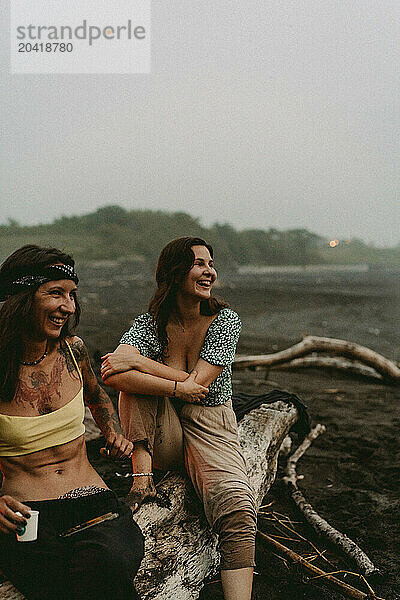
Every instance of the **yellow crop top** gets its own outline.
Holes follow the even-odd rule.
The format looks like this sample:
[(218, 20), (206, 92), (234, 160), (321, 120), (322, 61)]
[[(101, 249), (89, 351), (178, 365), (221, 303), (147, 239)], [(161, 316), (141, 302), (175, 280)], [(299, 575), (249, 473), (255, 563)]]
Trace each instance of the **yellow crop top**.
[(0, 456), (20, 456), (69, 442), (79, 437), (85, 432), (84, 419), (85, 411), (83, 399), (83, 382), (80, 370), (70, 347), (66, 341), (67, 346), (79, 375), (81, 382), (81, 388), (75, 397), (64, 406), (50, 413), (36, 416), (12, 416), (0, 414)]

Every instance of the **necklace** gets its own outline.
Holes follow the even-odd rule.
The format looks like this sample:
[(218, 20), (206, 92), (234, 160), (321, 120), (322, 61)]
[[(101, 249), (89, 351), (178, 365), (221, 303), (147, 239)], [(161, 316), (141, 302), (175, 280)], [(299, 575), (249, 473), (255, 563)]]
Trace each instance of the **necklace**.
[(48, 348), (48, 344), (46, 341), (46, 346), (44, 354), (39, 358), (36, 360), (32, 362), (20, 361), (20, 365), (21, 364), (25, 366), (34, 366), (38, 364), (42, 361), (43, 361), (46, 356), (47, 356)]

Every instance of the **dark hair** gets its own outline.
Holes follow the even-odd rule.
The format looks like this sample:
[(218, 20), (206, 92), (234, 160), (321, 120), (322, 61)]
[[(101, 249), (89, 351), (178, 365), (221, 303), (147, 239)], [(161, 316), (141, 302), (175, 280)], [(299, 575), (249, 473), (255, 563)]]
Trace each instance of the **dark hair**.
[[(200, 238), (188, 236), (174, 239), (163, 248), (160, 254), (156, 271), (156, 279), (157, 287), (149, 304), (149, 311), (156, 326), (157, 334), (163, 350), (163, 357), (167, 355), (168, 341), (166, 327), (169, 318), (176, 305), (176, 294), (179, 287), (194, 264), (195, 257), (192, 247), (198, 245), (206, 247), (213, 259), (214, 253), (212, 246)], [(200, 312), (204, 315), (214, 315), (229, 304), (214, 297), (200, 302)]]
[[(23, 337), (32, 327), (32, 312), (34, 297), (37, 287), (33, 287), (7, 297), (0, 310), (0, 400), (9, 402), (14, 398), (18, 380), (19, 366), (23, 356)], [(0, 268), (0, 287), (13, 277), (13, 272), (17, 273), (23, 268), (32, 266), (34, 268), (40, 266), (44, 267), (59, 263), (74, 267), (74, 261), (71, 256), (55, 248), (47, 248), (34, 245), (25, 245), (17, 250), (4, 261)], [(79, 303), (75, 297), (76, 309), (73, 318), (73, 324), (69, 318), (60, 331), (60, 339), (63, 340), (71, 334), (71, 330), (79, 323), (80, 311)]]

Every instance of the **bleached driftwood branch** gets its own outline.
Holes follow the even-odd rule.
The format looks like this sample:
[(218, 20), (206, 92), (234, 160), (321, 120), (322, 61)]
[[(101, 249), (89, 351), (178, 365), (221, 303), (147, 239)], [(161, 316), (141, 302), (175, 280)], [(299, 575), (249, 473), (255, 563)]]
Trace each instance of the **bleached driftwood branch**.
[(333, 544), (353, 560), (364, 575), (369, 576), (373, 574), (377, 574), (378, 570), (366, 554), (348, 537), (334, 528), (313, 509), (297, 486), (297, 481), (298, 477), (296, 471), (297, 462), (310, 446), (312, 442), (321, 434), (325, 432), (325, 426), (318, 424), (308, 435), (297, 449), (288, 459), (285, 471), (286, 475), (283, 479), (289, 490), (291, 496), (296, 505), (303, 515), (307, 522), (311, 525), (318, 535), (323, 537)]
[[(192, 600), (197, 598), (205, 579), (218, 569), (219, 559), (216, 547), (216, 538), (209, 530), (200, 504), (187, 480), (176, 473), (160, 482), (159, 489), (164, 498), (163, 502), (142, 505), (135, 517), (145, 536), (145, 555), (135, 583), (142, 600), (164, 600), (169, 597), (178, 600)], [(251, 483), (255, 491), (257, 508), (275, 478), (279, 450), (290, 428), (298, 419), (297, 410), (291, 405), (280, 401), (269, 405), (264, 405), (245, 416), (239, 425), (239, 436)], [(0, 600), (21, 600), (22, 596), (7, 581), (0, 588)]]
[(396, 382), (400, 382), (400, 368), (393, 362), (376, 352), (366, 347), (344, 340), (313, 336), (307, 336), (299, 343), (287, 349), (273, 354), (253, 356), (237, 356), (234, 362), (234, 368), (244, 368), (252, 366), (271, 366), (286, 363), (296, 358), (318, 351), (327, 352), (356, 360), (372, 368), (383, 376), (384, 379)]
[(314, 576), (314, 578), (318, 578), (333, 586), (344, 595), (355, 600), (384, 600), (379, 598), (371, 592), (365, 593), (336, 578), (333, 573), (327, 573), (317, 567), (295, 552), (265, 533), (258, 531), (257, 534), (259, 539), (271, 547), (280, 554), (301, 565), (305, 571)]
[(270, 368), (276, 370), (287, 370), (303, 368), (327, 368), (339, 370), (381, 381), (383, 380), (383, 376), (375, 371), (376, 370), (361, 363), (342, 358), (337, 358), (322, 356), (305, 356), (307, 357), (297, 358), (285, 363), (271, 366)]

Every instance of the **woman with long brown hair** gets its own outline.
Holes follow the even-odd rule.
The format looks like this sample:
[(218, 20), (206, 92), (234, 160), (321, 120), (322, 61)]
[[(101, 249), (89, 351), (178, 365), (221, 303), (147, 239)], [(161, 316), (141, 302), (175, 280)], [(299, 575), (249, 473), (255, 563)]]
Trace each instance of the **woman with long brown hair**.
[(208, 521), (219, 536), (222, 584), (226, 600), (249, 600), (251, 595), (256, 525), (255, 506), (237, 436), (237, 425), (231, 402), (231, 367), (241, 327), (239, 316), (210, 294), (217, 277), (214, 265), (212, 247), (200, 238), (184, 237), (171, 241), (161, 252), (156, 273), (157, 288), (149, 306), (149, 312), (136, 318), (130, 330), (124, 334), (116, 351), (103, 357), (102, 377), (107, 384), (121, 391), (119, 408), (121, 421), (125, 434), (133, 443), (133, 485), (127, 500), (137, 508), (156, 494), (152, 478), (152, 467), (161, 469), (178, 468), (183, 463), (198, 495), (202, 501)]
[[(0, 495), (0, 568), (26, 598), (46, 600), (108, 599), (112, 596), (125, 600), (139, 599), (132, 582), (143, 555), (143, 537), (138, 527), (133, 521), (130, 509), (119, 501), (88, 461), (84, 433), (84, 398), (106, 440), (104, 454), (114, 457), (130, 456), (133, 446), (122, 434), (117, 414), (107, 394), (101, 389), (93, 372), (85, 344), (71, 332), (79, 320), (80, 311), (77, 296), (77, 278), (72, 257), (56, 249), (27, 245), (16, 251), (4, 261), (0, 269), (0, 362), (0, 461), (2, 476)], [(38, 539), (28, 542), (18, 541), (34, 510), (39, 512)]]

